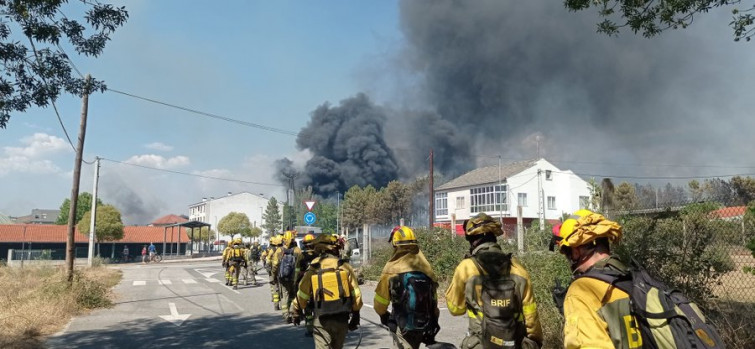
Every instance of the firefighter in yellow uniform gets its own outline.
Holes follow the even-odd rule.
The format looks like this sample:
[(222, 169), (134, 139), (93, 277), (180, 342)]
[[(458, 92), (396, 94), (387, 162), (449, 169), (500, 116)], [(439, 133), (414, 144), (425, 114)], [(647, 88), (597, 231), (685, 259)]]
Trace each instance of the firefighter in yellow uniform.
[(225, 284), (226, 286), (230, 284), (231, 280), (231, 276), (229, 270), (229, 255), (232, 249), (232, 240), (224, 249), (222, 253), (222, 267), (224, 268), (225, 274)]
[[(500, 223), (486, 214), (482, 213), (464, 222), (466, 240), (470, 243), (470, 257), (462, 260), (455, 270), (452, 280), (445, 294), (449, 312), (456, 317), (467, 313), (469, 319), (468, 332), (461, 345), (462, 349), (482, 348), (492, 344), (502, 346), (509, 343), (517, 348), (539, 348), (542, 344), (543, 336), (531, 283), (527, 271), (515, 260), (511, 259), (511, 255), (503, 252), (497, 242), (497, 237), (503, 234)], [(490, 325), (483, 327), (483, 321)], [(491, 302), (481, 302), (489, 298)]]
[(282, 238), (279, 234), (270, 239), (270, 246), (266, 261), (268, 268), (272, 301), (274, 305), (274, 310), (280, 310), (280, 285), (278, 284), (277, 275), (272, 270), (275, 258), (277, 258), (279, 249), (282, 242)]
[[(314, 250), (314, 244), (315, 236), (309, 232), (302, 240), (304, 248), (302, 252), (302, 258), (298, 265), (301, 271), (295, 285), (299, 285), (305, 272), (309, 267), (311, 263), (317, 256)], [(305, 336), (312, 336), (314, 329), (314, 323), (313, 302), (309, 302), (307, 306), (303, 308), (303, 312), (305, 324)], [(297, 309), (302, 309), (302, 308), (298, 306), (298, 301), (296, 297), (294, 297), (291, 307), (295, 307)]]
[[(391, 258), (384, 267), (375, 291), (374, 302), (374, 310), (380, 317), (382, 324), (389, 327), (396, 347), (400, 349), (408, 348), (417, 349), (423, 342), (428, 345), (435, 343), (434, 337), (439, 329), (438, 321), (439, 311), (437, 303), (437, 277), (429, 263), (419, 248), (414, 231), (410, 228), (405, 226), (393, 228), (389, 240), (395, 251)], [(388, 305), (393, 303), (393, 312), (388, 312)], [(413, 304), (406, 304), (410, 298), (415, 300)]]
[[(588, 277), (581, 277), (574, 280), (569, 287), (564, 300), (563, 309), (566, 322), (564, 328), (564, 347), (568, 349), (575, 348), (614, 348), (627, 349), (642, 348), (642, 339), (639, 328), (632, 325), (637, 323), (630, 312), (629, 295), (617, 287), (613, 287), (604, 281)], [(605, 270), (626, 271), (626, 267), (617, 259), (611, 256), (609, 242), (617, 242), (622, 236), (622, 227), (599, 214), (586, 210), (580, 210), (553, 229), (554, 236), (553, 243), (570, 261), (572, 270), (576, 275), (591, 270)]]
[(238, 289), (238, 281), (241, 269), (246, 266), (246, 259), (245, 261), (246, 252), (242, 242), (241, 238), (237, 238), (232, 241), (231, 249), (228, 252), (226, 257), (227, 261), (228, 269), (227, 273), (230, 278), (230, 283), (225, 284), (233, 287), (233, 289)]
[(311, 262), (310, 267), (304, 274), (298, 288), (297, 301), (293, 303), (290, 311), (294, 325), (299, 326), (301, 310), (312, 301), (315, 315), (314, 326), (314, 340), (316, 349), (339, 349), (343, 348), (347, 331), (358, 329), (360, 321), (360, 310), (363, 304), (361, 294), (353, 268), (347, 262), (340, 260), (337, 245), (337, 237), (330, 234), (321, 234), (314, 239), (315, 253), (319, 255)]
[(296, 298), (297, 280), (301, 271), (299, 263), (303, 258), (302, 251), (297, 244), (296, 239), (296, 232), (290, 230), (283, 233), (282, 245), (279, 251), (279, 258), (277, 258), (277, 265), (274, 261), (273, 268), (273, 272), (277, 275), (281, 292), (281, 307), (284, 319), (287, 323), (291, 323), (291, 318), (288, 312), (291, 302)]

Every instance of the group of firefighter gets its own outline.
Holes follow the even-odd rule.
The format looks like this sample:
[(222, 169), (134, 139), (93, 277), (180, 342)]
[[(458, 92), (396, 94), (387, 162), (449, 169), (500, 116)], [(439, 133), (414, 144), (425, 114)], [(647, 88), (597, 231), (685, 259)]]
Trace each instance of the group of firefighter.
[[(553, 298), (564, 316), (564, 348), (724, 348), (722, 342), (693, 303), (648, 275), (640, 266), (624, 264), (610, 252), (610, 245), (622, 239), (621, 225), (595, 212), (580, 210), (553, 228), (551, 247), (568, 258), (574, 277), (568, 288), (554, 288)], [(482, 212), (463, 223), (469, 251), (457, 266), (444, 296), (448, 310), (453, 317), (467, 314), (470, 323), (460, 348), (469, 349), (508, 348), (539, 349), (543, 344), (543, 334), (529, 274), (519, 262), (501, 248), (497, 240), (503, 233), (501, 223)], [(344, 253), (344, 239), (332, 234), (306, 235), (303, 239), (303, 251), (296, 243), (294, 230), (270, 238), (270, 247), (259, 255), (270, 276), (272, 301), (276, 310), (281, 310), (285, 321), (299, 327), (303, 318), (307, 335), (314, 337), (315, 348), (342, 348), (348, 331), (359, 329), (362, 299), (356, 273), (349, 263), (349, 253)], [(373, 306), (382, 324), (391, 333), (395, 347), (416, 349), (423, 343), (431, 348), (455, 347), (451, 344), (436, 342), (435, 338), (439, 331), (438, 277), (420, 249), (414, 231), (405, 225), (393, 228), (389, 238), (394, 253), (384, 267), (375, 290)], [(238, 267), (234, 276), (227, 274), (228, 284), (235, 287), (238, 281)], [(224, 254), (224, 264), (229, 266), (235, 253)], [(233, 245), (241, 245), (241, 240), (234, 240)]]

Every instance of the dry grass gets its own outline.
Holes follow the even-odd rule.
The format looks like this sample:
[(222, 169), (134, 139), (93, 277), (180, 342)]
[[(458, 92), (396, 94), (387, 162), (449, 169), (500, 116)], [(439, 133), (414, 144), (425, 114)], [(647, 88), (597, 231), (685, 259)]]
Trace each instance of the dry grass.
[(59, 267), (47, 267), (17, 268), (0, 267), (0, 329), (0, 347), (25, 349), (30, 348), (43, 348), (43, 337), (53, 334), (63, 328), (73, 316), (83, 313), (87, 310), (112, 305), (110, 288), (118, 283), (122, 272), (104, 267), (76, 269), (73, 287), (68, 287), (65, 274)]

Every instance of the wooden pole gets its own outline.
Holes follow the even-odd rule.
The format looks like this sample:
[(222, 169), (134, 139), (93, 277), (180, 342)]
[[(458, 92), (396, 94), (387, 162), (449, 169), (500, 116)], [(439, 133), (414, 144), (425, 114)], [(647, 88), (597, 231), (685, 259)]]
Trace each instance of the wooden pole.
[(88, 110), (89, 87), (91, 79), (91, 75), (87, 74), (82, 101), (82, 106), (81, 117), (78, 141), (74, 166), (73, 179), (69, 211), (66, 248), (66, 265), (67, 279), (70, 285), (73, 281), (73, 275), (75, 255), (75, 241), (74, 237), (76, 213), (80, 181), (83, 148), (85, 139)]

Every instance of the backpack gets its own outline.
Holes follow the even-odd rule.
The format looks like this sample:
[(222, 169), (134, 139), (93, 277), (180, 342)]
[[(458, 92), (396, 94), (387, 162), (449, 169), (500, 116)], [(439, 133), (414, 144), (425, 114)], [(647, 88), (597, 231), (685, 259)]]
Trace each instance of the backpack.
[(243, 261), (244, 253), (243, 248), (237, 247), (232, 247), (230, 251), (229, 252), (229, 256), (228, 256), (230, 260), (239, 261)]
[(340, 259), (337, 268), (318, 269), (312, 274), (311, 279), (313, 294), (313, 302), (314, 312), (317, 317), (327, 315), (346, 314), (352, 312), (353, 300), (350, 290), (349, 274), (347, 270), (341, 268), (342, 263)]
[(633, 259), (631, 267), (624, 271), (610, 269), (590, 270), (578, 277), (589, 277), (603, 281), (627, 293), (630, 297), (631, 311), (638, 323), (641, 336), (641, 348), (707, 348), (726, 348), (716, 331), (704, 321), (704, 317), (697, 305), (689, 300), (681, 291), (670, 288), (652, 276)]
[[(482, 312), (481, 324), (482, 330), (481, 336), (482, 348), (486, 349), (497, 348), (521, 348), (522, 341), (526, 336), (526, 328), (523, 320), (522, 299), (515, 282), (510, 276), (511, 262), (511, 255), (499, 252), (481, 252), (471, 258), (478, 270), (480, 275), (470, 279), (471, 285), (467, 284), (467, 306), (480, 319), (479, 313)], [(476, 290), (479, 286), (481, 306), (478, 305)]]
[(426, 274), (417, 271), (413, 271), (399, 274), (390, 280), (390, 295), (393, 308), (392, 316), (396, 321), (398, 327), (406, 331), (413, 330), (429, 330), (434, 328), (437, 320), (435, 317), (435, 310), (437, 306), (436, 291), (434, 283)]
[(286, 282), (294, 281), (296, 265), (296, 259), (294, 255), (294, 251), (293, 247), (288, 249), (284, 249), (281, 259), (278, 271), (278, 280)]
[(250, 250), (250, 257), (249, 255), (250, 260), (255, 261), (259, 261), (261, 255), (259, 246), (255, 245), (253, 245)]

